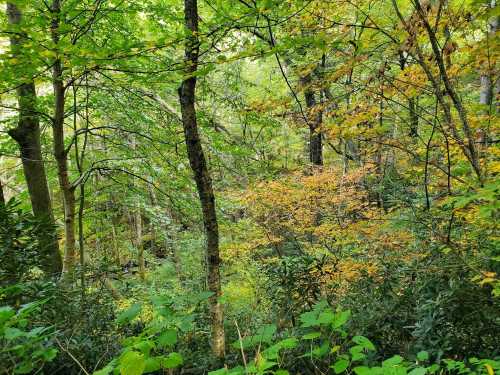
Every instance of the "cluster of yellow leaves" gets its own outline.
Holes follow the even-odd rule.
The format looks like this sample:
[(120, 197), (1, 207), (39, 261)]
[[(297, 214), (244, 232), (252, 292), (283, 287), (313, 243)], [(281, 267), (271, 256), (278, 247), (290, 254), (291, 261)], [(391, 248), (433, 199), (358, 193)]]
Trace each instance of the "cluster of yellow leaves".
[(300, 173), (295, 173), (278, 181), (261, 182), (245, 194), (243, 201), (252, 217), (263, 227), (268, 229), (273, 235), (284, 237), (291, 235), (302, 237), (332, 231), (331, 223), (335, 223), (336, 227), (339, 228), (358, 217), (368, 206), (368, 202), (366, 192), (357, 188), (362, 182), (361, 173), (344, 176), (332, 169), (325, 169), (310, 175), (304, 175)]
[[(377, 104), (361, 103), (343, 114), (339, 113), (339, 117), (334, 123), (330, 121), (325, 125), (325, 133), (330, 137), (334, 139), (336, 138), (351, 139), (360, 136), (368, 137), (376, 135), (381, 131), (376, 125), (380, 115), (380, 110)], [(341, 126), (338, 125), (340, 122)]]
[[(376, 280), (381, 280), (382, 276), (378, 274), (383, 262), (412, 263), (422, 255), (417, 250), (411, 251), (411, 243), (416, 240), (411, 232), (403, 229), (389, 231), (388, 227), (391, 213), (384, 214), (370, 202), (364, 183), (367, 176), (370, 172), (370, 167), (354, 170), (348, 175), (334, 169), (321, 169), (310, 175), (296, 172), (277, 180), (261, 182), (248, 191), (242, 199), (250, 218), (254, 220), (262, 230), (253, 232), (243, 245), (233, 242), (223, 249), (225, 257), (238, 257), (243, 251), (248, 255), (263, 248), (276, 249), (276, 256), (281, 256), (280, 249), (288, 240), (299, 244), (303, 250), (313, 255), (327, 256), (327, 260), (321, 269), (310, 269), (311, 276), (324, 289), (334, 287), (337, 294), (347, 293), (350, 285), (363, 277), (370, 277)], [(358, 249), (353, 252), (345, 249)]]
[(420, 93), (422, 89), (426, 87), (428, 81), (427, 77), (425, 73), (420, 66), (416, 64), (412, 64), (400, 72), (396, 77), (397, 83), (405, 96), (410, 97), (414, 97)]
[(276, 111), (287, 107), (292, 99), (285, 97), (283, 98), (274, 98), (276, 99), (267, 98), (264, 100), (255, 100), (248, 104), (248, 105), (244, 110), (249, 111), (260, 113), (271, 113)]

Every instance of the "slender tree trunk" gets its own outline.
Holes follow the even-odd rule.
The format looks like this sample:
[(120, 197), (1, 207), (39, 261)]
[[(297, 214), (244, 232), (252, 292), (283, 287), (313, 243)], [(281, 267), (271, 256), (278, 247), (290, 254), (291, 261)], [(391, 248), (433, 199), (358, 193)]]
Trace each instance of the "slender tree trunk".
[[(443, 83), (446, 92), (450, 98), (459, 117), (462, 126), (462, 130), (465, 136), (466, 154), (468, 157), (479, 182), (482, 186), (483, 180), (478, 152), (475, 143), (475, 139), (470, 126), (466, 109), (450, 79), (443, 59), (443, 54), (440, 48), (436, 34), (430, 24), (420, 3), (417, 0), (414, 4), (419, 15), (427, 32), (434, 56), (439, 72), (439, 76)], [(422, 58), (420, 62), (425, 62)]]
[(309, 162), (317, 166), (323, 165), (322, 140), (322, 135), (320, 128), (322, 121), (322, 110), (318, 110), (316, 107), (316, 101), (314, 91), (310, 88), (311, 80), (310, 74), (301, 79), (301, 84), (305, 87), (304, 96), (307, 108), (308, 108), (308, 114), (309, 138)]
[(418, 109), (417, 102), (416, 98), (410, 97), (409, 99), (408, 97), (408, 102), (410, 129), (409, 136), (413, 138), (419, 137), (418, 136), (418, 123), (419, 121), (417, 109)]
[[(68, 152), (65, 147), (64, 140), (65, 93), (62, 62), (59, 56), (57, 55), (52, 68), (53, 87), (55, 100), (54, 107), (53, 129), (54, 147), (54, 154), (58, 170), (58, 176), (60, 188), (62, 192), (64, 209), (65, 239), (65, 247), (63, 267), (63, 273), (72, 273), (74, 269), (76, 258), (75, 216), (75, 196), (74, 189), (70, 181), (68, 171)], [(60, 0), (54, 0), (52, 4), (52, 10), (51, 35), (54, 45), (57, 46), (59, 42), (59, 26), (60, 22), (61, 4)]]
[(206, 236), (206, 253), (208, 268), (208, 288), (213, 294), (209, 299), (211, 318), (212, 342), (212, 353), (221, 360), (225, 355), (225, 341), (223, 321), (223, 310), (220, 302), (221, 292), (219, 244), (219, 234), (216, 214), (215, 199), (210, 176), (198, 131), (196, 115), (195, 102), (196, 76), (192, 75), (197, 71), (199, 49), (198, 30), (198, 17), (197, 0), (184, 0), (185, 25), (189, 32), (185, 47), (185, 70), (186, 76), (179, 89), (179, 95), (184, 132), (188, 156), (196, 184), (202, 209), (204, 225)]
[(121, 265), (121, 261), (119, 249), (118, 244), (117, 234), (116, 232), (115, 217), (111, 218), (112, 239), (113, 253), (113, 258), (116, 265), (119, 266)]
[[(499, 22), (499, 16), (493, 16), (488, 23), (488, 28), (486, 36), (486, 54), (488, 57), (488, 63), (486, 69), (482, 73), (480, 77), (480, 94), (479, 103), (485, 106), (484, 114), (491, 116), (498, 110), (498, 103), (494, 106), (493, 98), (498, 92), (500, 81), (497, 81), (497, 85), (492, 85), (496, 78), (492, 70), (496, 66), (496, 61), (492, 61), (490, 49), (490, 44), (495, 45), (495, 39)], [(490, 131), (491, 119), (488, 121), (483, 121), (484, 125), (479, 129), (480, 134), (479, 145), (478, 149), (481, 153), (485, 152), (490, 140)], [(495, 9), (496, 5), (496, 0), (489, 0), (488, 5), (491, 9)]]
[[(480, 80), (480, 103), (488, 106), (492, 106), (493, 92), (494, 91), (492, 82), (494, 81), (491, 71), (490, 72), (491, 67), (487, 66), (488, 70), (481, 75)], [(489, 48), (489, 43), (494, 41), (495, 36), (498, 28), (499, 20), (499, 16), (495, 16), (490, 19), (488, 23), (488, 27), (487, 38), (488, 44), (487, 48)], [(496, 0), (488, 1), (488, 5), (491, 9), (495, 9), (496, 5)], [(490, 65), (494, 66), (494, 62), (492, 65), (490, 62)], [(489, 50), (488, 53), (489, 56)]]
[[(24, 173), (32, 206), (34, 216), (48, 224), (41, 232), (39, 238), (42, 249), (42, 267), (46, 273), (55, 275), (61, 273), (62, 263), (60, 255), (49, 190), (41, 151), (39, 119), (36, 108), (36, 91), (34, 81), (29, 79), (17, 88), (17, 94), (19, 109), (19, 121), (17, 127), (9, 131), (9, 135), (19, 144)], [(25, 35), (22, 31), (19, 31), (10, 38), (11, 50), (13, 57), (23, 59), (22, 52)], [(20, 11), (13, 3), (7, 3), (7, 12), (9, 24), (13, 26), (20, 26), (22, 16)]]
[(0, 207), (4, 207), (6, 203), (5, 196), (4, 197), (3, 185), (1, 179), (0, 180)]
[[(402, 24), (409, 33), (409, 37), (413, 39), (415, 52), (411, 54), (423, 69), (433, 88), (436, 97), (443, 110), (446, 122), (455, 140), (459, 145), (463, 153), (469, 161), (475, 173), (480, 184), (483, 185), (483, 178), (481, 170), (479, 157), (472, 132), (469, 123), (467, 113), (460, 98), (457, 93), (448, 75), (436, 34), (429, 22), (421, 5), (418, 1), (414, 2), (417, 13), (427, 33), (432, 50), (434, 58), (437, 64), (439, 74), (436, 78), (419, 44), (415, 33), (411, 31), (412, 29), (401, 13), (397, 4), (396, 0), (391, 0), (394, 9), (398, 17)], [(450, 108), (444, 97), (445, 93), (449, 96), (459, 117), (465, 139), (459, 133), (451, 114)], [(444, 84), (444, 92), (442, 91), (441, 82)]]
[(136, 238), (135, 242), (138, 254), (138, 258), (137, 258), (139, 270), (139, 275), (141, 280), (145, 280), (145, 266), (144, 251), (144, 247), (142, 237), (142, 216), (140, 207), (137, 207), (136, 211), (134, 215), (135, 233)]

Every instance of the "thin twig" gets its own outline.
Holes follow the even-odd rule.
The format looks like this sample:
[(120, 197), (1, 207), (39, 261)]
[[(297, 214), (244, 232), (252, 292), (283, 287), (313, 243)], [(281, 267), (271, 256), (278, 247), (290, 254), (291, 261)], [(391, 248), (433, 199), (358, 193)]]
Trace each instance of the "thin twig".
[(60, 348), (70, 356), (73, 360), (81, 369), (85, 374), (86, 375), (90, 375), (90, 373), (85, 369), (81, 363), (77, 358), (73, 356), (73, 354), (63, 347), (59, 340), (56, 337), (55, 340)]

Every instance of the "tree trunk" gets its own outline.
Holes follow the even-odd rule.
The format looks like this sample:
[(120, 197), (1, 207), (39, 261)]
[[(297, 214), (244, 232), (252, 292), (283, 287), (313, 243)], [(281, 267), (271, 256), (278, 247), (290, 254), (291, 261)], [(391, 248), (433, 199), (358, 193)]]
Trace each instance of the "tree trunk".
[[(440, 78), (444, 85), (445, 91), (450, 98), (461, 122), (463, 132), (465, 136), (464, 147), (465, 153), (469, 160), (480, 184), (483, 185), (483, 177), (481, 173), (481, 169), (479, 157), (475, 143), (475, 139), (470, 126), (468, 116), (465, 108), (448, 74), (443, 58), (443, 54), (439, 46), (436, 34), (431, 26), (427, 17), (420, 3), (417, 0), (414, 4), (426, 30), (438, 69)], [(425, 59), (420, 58), (420, 63), (424, 64)], [(431, 70), (427, 66), (426, 73)], [(437, 82), (434, 78), (431, 82)], [(451, 125), (453, 120), (449, 121)], [(437, 97), (442, 96), (441, 94)]]
[[(494, 80), (492, 74), (490, 70), (491, 66), (487, 66), (488, 70), (481, 75), (480, 80), (480, 103), (488, 106), (492, 106), (493, 92), (493, 87), (492, 83)], [(494, 16), (489, 20), (488, 25), (488, 30), (487, 34), (488, 46), (489, 49), (489, 43), (494, 41), (495, 35), (497, 31), (499, 22), (499, 16)], [(495, 9), (496, 5), (496, 0), (491, 0), (488, 5), (491, 9)]]
[(145, 280), (145, 268), (144, 251), (144, 247), (142, 237), (142, 220), (141, 211), (140, 207), (137, 207), (134, 217), (135, 231), (137, 232), (135, 233), (136, 239), (135, 244), (137, 249), (138, 255), (137, 262), (138, 260), (139, 274), (141, 280)]
[[(311, 81), (311, 77), (310, 74), (300, 79), (301, 83), (305, 88), (304, 95), (308, 112), (307, 119), (308, 117), (309, 135), (309, 161), (314, 165), (319, 166), (323, 165), (322, 144), (322, 135), (320, 128), (322, 121), (322, 110), (318, 110), (316, 107), (316, 102), (314, 92), (310, 87)], [(317, 113), (313, 112), (317, 111)]]
[(408, 99), (408, 105), (409, 113), (410, 129), (409, 136), (413, 138), (419, 137), (418, 136), (418, 124), (419, 120), (418, 115), (418, 111), (417, 113), (418, 108), (416, 99), (412, 97), (411, 97), (409, 98)]
[[(28, 80), (17, 87), (17, 95), (19, 110), (19, 120), (17, 128), (9, 130), (9, 135), (19, 144), (23, 168), (31, 202), (34, 216), (48, 225), (41, 231), (38, 239), (42, 249), (42, 268), (46, 273), (54, 275), (61, 273), (62, 263), (57, 238), (50, 196), (41, 151), (39, 119), (36, 108), (36, 91), (34, 81)], [(11, 50), (13, 57), (21, 59), (23, 58), (21, 53), (25, 39), (25, 33), (18, 32), (10, 38)], [(19, 9), (13, 4), (7, 2), (7, 14), (10, 25), (18, 26), (21, 22), (22, 15)]]
[(219, 242), (219, 236), (215, 205), (215, 199), (212, 184), (198, 131), (195, 104), (196, 75), (192, 75), (197, 71), (199, 49), (198, 30), (198, 17), (197, 0), (184, 0), (185, 25), (189, 32), (185, 47), (185, 70), (186, 76), (179, 89), (179, 95), (186, 146), (191, 168), (193, 172), (203, 213), (203, 218), (206, 237), (206, 254), (208, 266), (208, 288), (213, 294), (209, 299), (211, 318), (212, 342), (212, 352), (218, 359), (223, 359), (225, 355), (225, 341), (223, 321), (223, 311), (219, 300), (221, 293)]
[[(438, 68), (438, 77), (435, 76), (416, 38), (415, 33), (411, 32), (411, 28), (401, 13), (397, 4), (396, 0), (391, 0), (392, 4), (397, 16), (408, 33), (411, 38), (415, 39), (415, 53), (411, 53), (412, 57), (417, 61), (424, 71), (433, 88), (436, 98), (443, 110), (447, 125), (450, 129), (454, 139), (459, 145), (463, 153), (469, 161), (481, 186), (483, 183), (483, 177), (481, 173), (480, 161), (475, 142), (469, 123), (467, 113), (460, 98), (457, 93), (448, 75), (443, 58), (435, 32), (431, 26), (419, 2), (413, 2), (417, 13), (427, 33), (432, 50), (434, 59)], [(465, 139), (460, 135), (451, 114), (450, 108), (444, 97), (445, 93), (449, 96), (458, 114), (464, 135)], [(441, 81), (444, 85), (444, 93), (441, 87)]]
[[(69, 179), (68, 170), (68, 152), (65, 147), (64, 140), (65, 91), (63, 79), (63, 71), (62, 62), (59, 56), (57, 55), (52, 68), (52, 76), (55, 101), (54, 106), (53, 131), (54, 145), (54, 155), (57, 163), (59, 184), (63, 195), (65, 234), (65, 248), (63, 268), (63, 273), (72, 273), (74, 269), (76, 259), (75, 230), (75, 198), (74, 189)], [(54, 0), (52, 4), (52, 10), (51, 35), (53, 43), (57, 47), (59, 40), (59, 28), (61, 8), (60, 0)]]
[(113, 254), (113, 258), (116, 266), (121, 266), (121, 262), (120, 251), (119, 251), (117, 235), (116, 230), (115, 219), (113, 216), (111, 219), (112, 238)]
[(5, 196), (4, 197), (3, 185), (1, 179), (0, 180), (0, 207), (4, 207), (6, 203)]

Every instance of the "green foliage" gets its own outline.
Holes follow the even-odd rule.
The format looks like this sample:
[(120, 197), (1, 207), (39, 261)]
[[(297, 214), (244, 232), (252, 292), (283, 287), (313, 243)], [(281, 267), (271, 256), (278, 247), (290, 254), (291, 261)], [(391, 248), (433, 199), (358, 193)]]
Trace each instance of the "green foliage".
[[(384, 360), (373, 355), (376, 350), (375, 345), (366, 337), (357, 335), (350, 338), (346, 330), (350, 313), (346, 311), (334, 312), (325, 300), (314, 305), (311, 311), (301, 314), (300, 319), (302, 323), (301, 328), (288, 337), (273, 344), (271, 338), (275, 337), (275, 331), (264, 327), (258, 331), (268, 333), (265, 341), (261, 340), (254, 358), (243, 366), (238, 366), (231, 369), (223, 368), (209, 373), (210, 375), (231, 374), (286, 374), (288, 365), (292, 369), (296, 367), (295, 361), (301, 358), (320, 371), (324, 367), (326, 372), (329, 367), (336, 374), (348, 373), (359, 375), (378, 375), (389, 374), (393, 375), (408, 374), (414, 375), (435, 374), (447, 371), (452, 373), (491, 374), (500, 369), (500, 360), (481, 359), (473, 358), (462, 361), (444, 359), (436, 363), (431, 363), (428, 352), (422, 351), (417, 354), (417, 361), (408, 361), (398, 354)], [(245, 343), (245, 339), (253, 340), (260, 335), (257, 334), (240, 340), (240, 349), (250, 349)], [(232, 345), (237, 348), (238, 341)]]
[(0, 286), (6, 286), (34, 280), (41, 278), (42, 274), (40, 267), (43, 263), (43, 247), (39, 240), (39, 234), (47, 232), (50, 228), (49, 224), (37, 219), (30, 213), (20, 207), (20, 203), (16, 199), (12, 199), (4, 205), (0, 203), (0, 257), (2, 261), (0, 265)]
[(4, 306), (0, 307), (0, 360), (1, 365), (0, 369), (0, 374), (29, 374), (41, 371), (47, 363), (53, 361), (58, 353), (54, 341), (55, 333), (53, 327), (47, 326), (41, 326), (34, 323), (36, 315), (40, 313), (42, 307), (48, 300), (39, 300), (41, 301), (32, 302), (22, 306), (17, 310), (9, 306)]
[[(153, 295), (148, 306), (151, 315), (136, 335), (125, 337), (122, 342), (123, 347), (120, 355), (113, 359), (103, 368), (94, 372), (94, 375), (104, 375), (114, 372), (123, 375), (137, 375), (155, 372), (164, 369), (173, 369), (184, 365), (184, 358), (182, 354), (175, 350), (180, 347), (178, 340), (178, 334), (192, 331), (193, 312), (196, 305), (205, 301), (213, 294), (208, 292), (201, 292), (189, 296), (185, 299), (179, 298), (173, 300), (166, 295)], [(120, 326), (132, 326), (134, 321), (144, 309), (144, 304), (135, 303), (117, 315), (116, 324)], [(185, 310), (183, 304), (191, 306)]]

